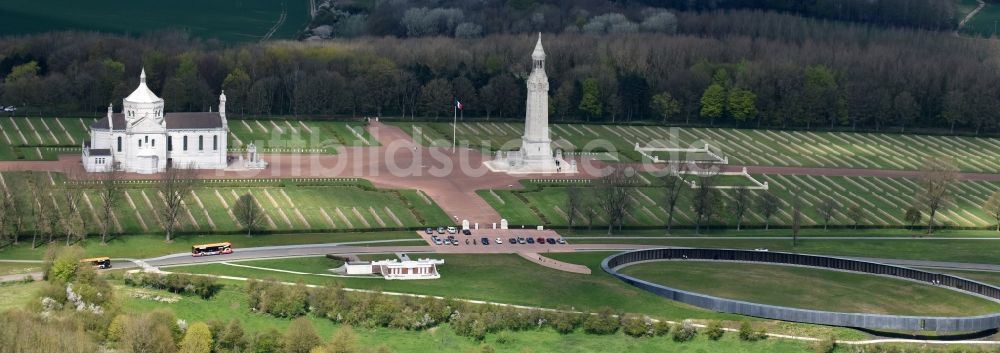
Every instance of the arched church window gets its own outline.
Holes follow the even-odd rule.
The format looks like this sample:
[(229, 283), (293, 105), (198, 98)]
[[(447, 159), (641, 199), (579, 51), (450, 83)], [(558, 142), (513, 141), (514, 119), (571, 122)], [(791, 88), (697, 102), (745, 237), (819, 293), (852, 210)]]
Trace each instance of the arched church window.
[(117, 137), (117, 152), (122, 152), (122, 137), (118, 136), (120, 137)]
[(218, 150), (218, 135), (213, 135), (213, 150)]
[(183, 146), (183, 150), (186, 151), (188, 150), (188, 138), (187, 136), (183, 136), (182, 142)]
[(204, 150), (203, 145), (203, 137), (204, 136), (200, 135), (198, 137), (198, 150), (200, 151)]
[(151, 145), (153, 147), (157, 146), (155, 144), (155, 141), (157, 140), (153, 139)]

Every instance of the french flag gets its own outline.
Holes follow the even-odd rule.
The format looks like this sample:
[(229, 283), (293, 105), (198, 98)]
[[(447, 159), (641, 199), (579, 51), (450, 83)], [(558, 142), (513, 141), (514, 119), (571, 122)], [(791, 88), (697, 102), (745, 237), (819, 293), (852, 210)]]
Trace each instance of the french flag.
[(456, 97), (454, 101), (455, 108), (459, 110), (463, 110), (464, 108), (464, 106)]

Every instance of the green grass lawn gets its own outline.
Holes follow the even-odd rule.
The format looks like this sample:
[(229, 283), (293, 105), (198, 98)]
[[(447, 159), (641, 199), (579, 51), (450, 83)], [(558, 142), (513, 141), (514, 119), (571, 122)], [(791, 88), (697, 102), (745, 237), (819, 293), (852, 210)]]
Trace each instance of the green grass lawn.
[(621, 269), (621, 273), (675, 288), (731, 299), (774, 305), (828, 311), (902, 315), (955, 316), (971, 316), (997, 312), (1000, 308), (1000, 303), (942, 288), (915, 282), (877, 276), (819, 269), (761, 264), (732, 263), (703, 261), (669, 261), (638, 264)]
[[(591, 275), (572, 274), (541, 267), (513, 255), (435, 255), (431, 257), (444, 259), (446, 264), (440, 267), (441, 279), (421, 281), (387, 281), (376, 278), (334, 278), (326, 276), (292, 274), (216, 264), (172, 267), (171, 271), (178, 272), (222, 275), (252, 278), (272, 278), (284, 281), (323, 285), (336, 282), (346, 287), (489, 301), (534, 306), (580, 310), (596, 310), (605, 307), (670, 319), (708, 319), (741, 320), (740, 316), (714, 313), (665, 299), (627, 285), (602, 271), (599, 262), (612, 253), (555, 253), (547, 255), (560, 260), (587, 265), (593, 271)], [(237, 264), (311, 273), (327, 273), (328, 269), (339, 266), (339, 262), (319, 257), (286, 259), (241, 261)], [(857, 331), (816, 326), (768, 322), (781, 332), (824, 335), (832, 333), (845, 338), (857, 338), (861, 336)], [(367, 260), (396, 258), (391, 254), (361, 256)]]
[[(107, 245), (100, 244), (100, 237), (91, 237), (79, 244), (83, 246), (86, 256), (108, 256), (114, 258), (146, 258), (189, 251), (192, 244), (226, 241), (233, 243), (234, 248), (266, 246), (367, 241), (402, 239), (421, 240), (413, 231), (395, 231), (393, 232), (363, 232), (282, 234), (248, 236), (239, 234), (221, 235), (184, 235), (177, 237), (170, 243), (165, 243), (163, 235), (131, 235), (112, 238)], [(31, 250), (30, 240), (13, 247), (6, 247), (0, 250), (0, 259), (41, 259), (46, 251), (44, 246)], [(393, 245), (398, 245), (407, 243), (387, 243)]]
[(569, 240), (573, 244), (592, 243), (640, 244), (689, 247), (743, 249), (766, 248), (772, 251), (781, 251), (827, 255), (938, 261), (980, 263), (1000, 263), (1000, 252), (995, 244), (1000, 244), (993, 240), (827, 240), (800, 238), (797, 245), (793, 247), (791, 236), (786, 240), (742, 240), (712, 239), (708, 237), (700, 239), (664, 240), (660, 239), (592, 239), (578, 238)]
[[(792, 235), (792, 230), (785, 228), (777, 228), (766, 230), (759, 228), (745, 229), (738, 231), (733, 228), (714, 230), (699, 234), (690, 228), (675, 228), (668, 234), (665, 229), (644, 229), (626, 230), (620, 233), (616, 231), (614, 236), (641, 237), (688, 237), (701, 238), (724, 237), (786, 237), (790, 239)], [(805, 228), (800, 230), (799, 237), (805, 238), (826, 237), (851, 237), (862, 238), (885, 237), (907, 237), (918, 239), (927, 237), (926, 230), (914, 230), (891, 228), (884, 229), (872, 228), (865, 229), (833, 228), (826, 230), (819, 228)], [(936, 238), (1000, 238), (1000, 232), (993, 230), (966, 230), (944, 229), (935, 231), (932, 236)], [(577, 226), (571, 233), (567, 230), (562, 230), (558, 232), (568, 238), (579, 238), (608, 237), (606, 227), (595, 227), (591, 230)]]
[(189, 30), (193, 35), (205, 38), (218, 38), (224, 41), (233, 42), (257, 41), (275, 25), (283, 11), (287, 13), (287, 17), (274, 35), (273, 39), (291, 39), (309, 20), (309, 2), (304, 0), (287, 1), (249, 0), (235, 2), (215, 0), (205, 1), (194, 1), (186, 0), (170, 2), (113, 0), (98, 0), (83, 2), (60, 0), (29, 1), (25, 0), (13, 0), (0, 3), (0, 17), (6, 19), (0, 26), (0, 34), (6, 35), (34, 33), (56, 30), (76, 30), (109, 32), (125, 34), (134, 34), (171, 28)]
[[(909, 226), (904, 219), (905, 209), (921, 189), (916, 180), (903, 178), (801, 176), (795, 175), (753, 175), (760, 181), (769, 183), (770, 191), (783, 202), (777, 214), (771, 216), (771, 225), (790, 226), (792, 218), (790, 207), (796, 191), (801, 197), (804, 226), (821, 227), (825, 221), (818, 210), (828, 196), (836, 204), (829, 224), (837, 226), (853, 226), (856, 218), (848, 213), (852, 205), (859, 205), (863, 212), (857, 223), (862, 226), (900, 227)], [(542, 225), (563, 227), (567, 225), (567, 184), (532, 185), (528, 182), (529, 190), (482, 190), (477, 193), (513, 224)], [(995, 219), (981, 209), (989, 195), (1000, 188), (998, 183), (978, 181), (957, 182), (951, 189), (949, 206), (937, 214), (935, 222), (938, 226), (989, 229), (996, 229)], [(625, 220), (626, 225), (654, 227), (666, 225), (667, 213), (663, 206), (665, 192), (653, 176), (644, 175), (638, 180), (649, 182), (648, 186), (633, 188), (629, 199), (631, 208)], [(694, 190), (685, 187), (675, 210), (674, 225), (693, 227), (696, 215), (691, 208)], [(736, 219), (732, 210), (735, 190), (720, 190), (723, 196), (721, 209), (713, 219), (713, 223), (735, 227)], [(743, 221), (744, 226), (764, 227), (765, 219), (754, 202), (763, 191), (751, 190), (751, 202)], [(577, 183), (576, 187), (584, 189), (584, 194), (589, 193), (590, 183)], [(607, 225), (601, 211), (594, 225)], [(582, 215), (575, 221), (578, 226), (588, 224)]]
[[(683, 127), (575, 124), (550, 124), (550, 130), (554, 146), (571, 152), (578, 151), (601, 152), (605, 150), (614, 152), (623, 161), (632, 162), (641, 160), (641, 156), (634, 150), (637, 142), (640, 146), (702, 148), (706, 143), (729, 158), (730, 164), (746, 165), (871, 168), (917, 170), (926, 156), (937, 154), (941, 150), (949, 150), (961, 170), (997, 173), (1000, 169), (1000, 161), (995, 157), (1000, 151), (998, 139), (877, 133), (785, 131), (721, 128), (697, 128)], [(517, 150), (524, 125), (519, 123), (475, 121), (458, 123), (457, 136), (469, 146), (501, 150)], [(405, 130), (411, 131), (416, 127), (433, 139), (451, 141), (452, 127), (451, 123), (421, 123), (395, 122)], [(995, 16), (982, 12), (975, 20), (988, 21), (991, 32)], [(987, 10), (999, 8), (991, 5)]]
[(27, 273), (39, 271), (41, 270), (41, 263), (8, 262), (0, 260), (0, 276), (7, 275)]
[[(415, 190), (374, 189), (367, 181), (350, 179), (340, 180), (332, 179), (309, 182), (282, 181), (205, 183), (197, 186), (185, 199), (184, 209), (180, 213), (178, 232), (189, 234), (234, 233), (243, 231), (229, 210), (240, 196), (250, 193), (264, 210), (265, 218), (260, 228), (268, 232), (283, 233), (370, 230), (397, 230), (421, 228), (430, 225), (454, 223), (436, 204), (417, 196)], [(146, 234), (163, 232), (160, 210), (166, 206), (154, 183), (138, 183), (125, 186), (125, 196), (115, 213), (118, 226), (111, 229), (121, 234)], [(50, 173), (58, 188), (67, 187), (81, 188), (91, 202), (81, 202), (82, 216), (90, 235), (101, 234), (101, 220), (97, 219), (103, 204), (98, 188), (90, 186), (61, 185), (62, 174)], [(20, 172), (1, 173), (10, 188), (15, 188)], [(58, 196), (55, 201), (59, 209), (65, 209), (64, 199)], [(45, 198), (40, 201), (45, 205), (52, 205), (52, 198)], [(33, 225), (29, 223), (24, 233), (33, 231)]]
[(336, 153), (336, 148), (340, 146), (355, 146), (359, 147), (378, 146), (378, 142), (365, 130), (363, 122), (310, 121), (277, 118), (275, 119), (234, 119), (229, 122), (231, 132), (230, 145), (236, 149), (253, 141), (260, 151), (264, 153)]
[(36, 292), (44, 285), (43, 281), (25, 283), (19, 282), (0, 284), (0, 312), (15, 308), (19, 308), (23, 307), (31, 301), (35, 299)]
[[(361, 346), (374, 347), (385, 345), (394, 351), (404, 352), (461, 352), (478, 351), (482, 345), (490, 345), (497, 352), (609, 352), (613, 351), (652, 352), (676, 351), (681, 352), (716, 352), (779, 353), (804, 352), (807, 346), (801, 343), (775, 339), (754, 343), (739, 342), (734, 334), (727, 334), (721, 341), (711, 341), (703, 337), (687, 343), (676, 343), (666, 338), (635, 339), (619, 334), (604, 336), (591, 335), (580, 332), (562, 335), (548, 329), (513, 332), (514, 339), (507, 343), (497, 343), (495, 334), (490, 334), (481, 342), (456, 335), (446, 324), (436, 329), (424, 331), (406, 331), (380, 328), (376, 329), (355, 328)], [(167, 308), (175, 312), (178, 317), (192, 323), (210, 318), (224, 320), (238, 318), (248, 331), (257, 332), (272, 328), (284, 331), (291, 321), (253, 313), (247, 308), (247, 298), (237, 284), (228, 286), (212, 299), (205, 300), (192, 296), (181, 296), (179, 302), (167, 303), (128, 297), (133, 288), (119, 288), (120, 297), (126, 298), (124, 308), (127, 312), (145, 312), (160, 308)], [(339, 326), (326, 319), (309, 317), (322, 338), (327, 341)]]

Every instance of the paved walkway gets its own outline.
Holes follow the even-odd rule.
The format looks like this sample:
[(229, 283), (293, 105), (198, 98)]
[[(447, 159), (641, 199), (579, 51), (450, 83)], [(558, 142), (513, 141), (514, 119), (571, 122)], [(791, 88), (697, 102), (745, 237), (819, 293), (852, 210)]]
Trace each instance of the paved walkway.
[(591, 272), (590, 268), (582, 265), (569, 263), (541, 256), (539, 253), (519, 252), (517, 254), (521, 257), (536, 264), (546, 267), (558, 270), (572, 273), (585, 274), (589, 275)]

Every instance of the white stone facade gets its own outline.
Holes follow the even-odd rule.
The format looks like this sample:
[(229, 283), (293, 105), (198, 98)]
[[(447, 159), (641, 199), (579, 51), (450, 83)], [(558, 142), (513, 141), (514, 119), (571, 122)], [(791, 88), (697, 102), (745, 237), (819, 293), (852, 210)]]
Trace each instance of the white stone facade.
[(441, 277), (436, 268), (437, 265), (445, 264), (443, 259), (429, 259), (407, 260), (390, 259), (386, 260), (367, 262), (349, 262), (344, 265), (341, 272), (351, 275), (366, 275), (379, 274), (388, 280), (436, 279)]
[(180, 168), (205, 169), (225, 169), (228, 163), (228, 125), (225, 113), (226, 96), (221, 93), (218, 112), (197, 112), (163, 113), (164, 101), (153, 93), (146, 85), (146, 77), (143, 69), (138, 88), (123, 100), (123, 112), (115, 113), (109, 104), (107, 116), (91, 125), (91, 140), (83, 144), (82, 163), (88, 172), (97, 172), (115, 169), (135, 173), (150, 174), (164, 171), (168, 166)]
[(526, 82), (527, 88), (525, 129), (520, 151), (498, 152), (493, 161), (486, 162), (486, 166), (491, 170), (515, 174), (520, 173), (575, 173), (577, 168), (574, 161), (569, 163), (562, 158), (561, 152), (554, 153), (551, 147), (551, 141), (548, 122), (548, 97), (549, 85), (545, 69), (545, 54), (541, 41), (541, 33), (532, 54), (532, 70)]

